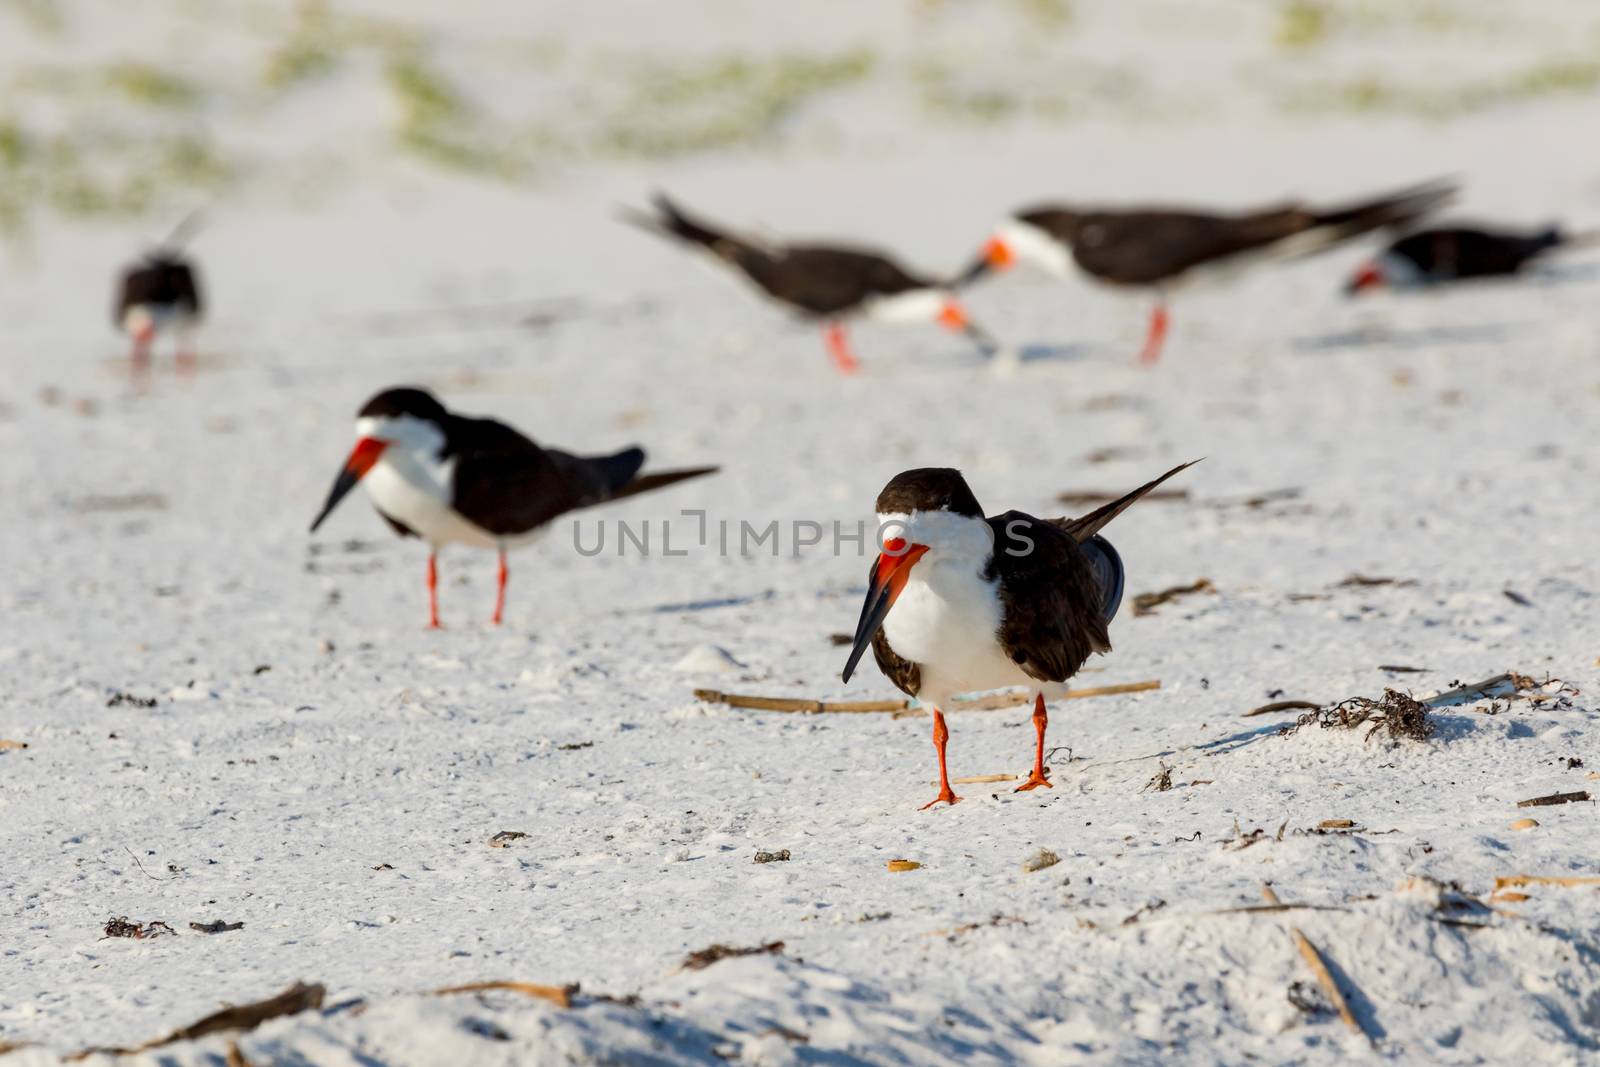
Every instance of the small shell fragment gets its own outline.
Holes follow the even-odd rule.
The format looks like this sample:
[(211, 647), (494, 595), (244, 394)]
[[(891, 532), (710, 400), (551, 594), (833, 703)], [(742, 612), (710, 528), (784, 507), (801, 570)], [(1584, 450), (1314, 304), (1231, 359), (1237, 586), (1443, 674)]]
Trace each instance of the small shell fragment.
[(1523, 831), (1536, 828), (1541, 824), (1533, 818), (1521, 818), (1510, 823), (1510, 828), (1514, 830)]
[(921, 868), (922, 864), (916, 861), (901, 859), (893, 859), (888, 861), (887, 866), (887, 870), (892, 873), (911, 871)]
[(1051, 867), (1061, 862), (1059, 856), (1051, 850), (1041, 848), (1023, 860), (1021, 867), (1024, 872), (1031, 873)]
[(1318, 829), (1345, 829), (1352, 828), (1355, 824), (1351, 819), (1335, 818), (1333, 819), (1325, 819), (1318, 824)]

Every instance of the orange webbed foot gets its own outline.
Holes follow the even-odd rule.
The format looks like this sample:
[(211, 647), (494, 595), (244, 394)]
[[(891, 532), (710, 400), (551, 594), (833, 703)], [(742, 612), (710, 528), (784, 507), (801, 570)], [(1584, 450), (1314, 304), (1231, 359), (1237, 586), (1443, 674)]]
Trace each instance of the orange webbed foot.
[(1024, 783), (1015, 788), (1014, 792), (1030, 791), (1039, 787), (1053, 788), (1053, 783), (1044, 775), (1036, 771)]
[(927, 810), (942, 802), (949, 805), (954, 805), (963, 799), (956, 795), (947, 787), (942, 789), (938, 795), (931, 801), (924, 805), (918, 810)]

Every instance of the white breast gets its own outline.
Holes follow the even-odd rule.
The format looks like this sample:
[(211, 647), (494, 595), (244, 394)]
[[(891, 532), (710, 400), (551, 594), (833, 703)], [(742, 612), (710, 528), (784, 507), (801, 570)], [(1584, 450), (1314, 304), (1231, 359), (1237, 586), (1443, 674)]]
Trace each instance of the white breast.
[(453, 459), (438, 463), (424, 462), (407, 450), (391, 447), (363, 478), (362, 484), (375, 504), (382, 512), (403, 524), (435, 547), (451, 543), (460, 543), (489, 548), (497, 546), (498, 538), (466, 520), (449, 505)]
[(1004, 653), (997, 638), (1003, 612), (996, 582), (985, 581), (980, 574), (981, 565), (971, 558), (935, 559), (931, 554), (914, 565), (907, 583), (884, 622), (884, 635), (897, 655), (921, 665), (922, 699), (938, 705), (958, 693), (1034, 684)]

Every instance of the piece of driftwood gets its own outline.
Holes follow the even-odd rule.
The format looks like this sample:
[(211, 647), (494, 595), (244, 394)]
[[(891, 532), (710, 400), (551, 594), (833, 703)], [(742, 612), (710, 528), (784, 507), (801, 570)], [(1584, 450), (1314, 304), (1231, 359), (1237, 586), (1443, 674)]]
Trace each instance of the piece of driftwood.
[(445, 987), (429, 991), (424, 995), (438, 996), (491, 991), (509, 991), (548, 1001), (561, 1008), (570, 1008), (575, 988), (515, 981), (483, 981), (462, 985)]
[[(1372, 1040), (1351, 1010), (1345, 997), (1335, 981), (1322, 956), (1312, 942), (1296, 927), (1290, 926), (1290, 932), (1302, 957), (1348, 1027), (1353, 1031)], [(1263, 885), (1262, 892), (1269, 905), (1282, 905), (1271, 885)]]
[[(694, 689), (694, 696), (700, 700), (744, 709), (780, 712), (813, 713), (871, 713), (884, 712), (924, 714), (926, 709), (914, 706), (910, 700), (827, 701), (802, 698), (791, 698), (729, 693), (711, 689)], [(974, 698), (953, 700), (947, 711), (995, 710), (1030, 703), (1034, 694), (1020, 690), (989, 694)], [(1068, 691), (1056, 699), (1074, 699), (1139, 692), (1160, 689), (1160, 680), (1146, 680), (1137, 682), (1087, 688)]]
[(1319, 710), (1323, 705), (1303, 700), (1286, 700), (1274, 702), (1259, 706), (1243, 713), (1242, 717), (1249, 717), (1291, 710)]
[(1588, 886), (1600, 886), (1600, 877), (1592, 876), (1542, 876), (1520, 874), (1508, 876), (1500, 876), (1495, 879), (1494, 892), (1507, 888), (1525, 887), (1532, 885), (1549, 885), (1572, 888)]
[[(960, 777), (951, 780), (952, 784), (985, 784), (1012, 781), (1016, 780), (1018, 776), (1014, 774), (991, 774)], [(937, 781), (929, 784), (938, 785)]]
[(281, 993), (260, 1001), (225, 1008), (163, 1037), (132, 1048), (91, 1048), (66, 1056), (67, 1060), (75, 1061), (99, 1054), (126, 1055), (219, 1033), (252, 1030), (269, 1020), (321, 1008), (326, 989), (320, 984), (297, 983)]
[(718, 943), (701, 950), (689, 953), (681, 965), (682, 969), (693, 970), (700, 970), (724, 959), (760, 955), (782, 955), (785, 945), (783, 941), (772, 941), (759, 946), (749, 947), (730, 946)]
[(1203, 577), (1190, 584), (1171, 587), (1160, 591), (1138, 594), (1133, 598), (1133, 613), (1139, 616), (1151, 614), (1156, 607), (1184, 596), (1200, 593), (1216, 593), (1216, 589), (1210, 579)]
[(1569, 803), (1590, 801), (1591, 797), (1587, 791), (1575, 791), (1564, 793), (1560, 792), (1519, 801), (1516, 807), (1521, 808), (1563, 805)]
[(1480, 700), (1513, 695), (1521, 689), (1522, 676), (1509, 672), (1496, 675), (1477, 683), (1462, 685), (1441, 692), (1423, 701), (1428, 706), (1434, 708), (1447, 707), (1476, 702)]

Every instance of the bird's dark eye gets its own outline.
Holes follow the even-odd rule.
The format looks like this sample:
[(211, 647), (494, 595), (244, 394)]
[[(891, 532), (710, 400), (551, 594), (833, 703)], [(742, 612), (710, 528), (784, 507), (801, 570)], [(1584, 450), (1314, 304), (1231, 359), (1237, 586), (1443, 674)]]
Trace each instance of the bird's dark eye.
[(1026, 652), (1020, 650), (1013, 653), (1013, 660), (1018, 664), (1022, 664), (1026, 662), (1028, 658)]

